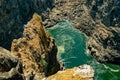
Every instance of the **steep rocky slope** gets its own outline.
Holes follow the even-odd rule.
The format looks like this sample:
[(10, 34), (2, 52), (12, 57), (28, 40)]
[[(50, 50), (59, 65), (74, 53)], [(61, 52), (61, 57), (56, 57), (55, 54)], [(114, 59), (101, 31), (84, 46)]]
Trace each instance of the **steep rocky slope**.
[(0, 0), (0, 46), (1, 46), (10, 50), (11, 43), (14, 38), (18, 38), (22, 36), (23, 30), (24, 29), (23, 26), (32, 16), (34, 12), (36, 12), (40, 14), (41, 14), (45, 11), (51, 9), (53, 6), (54, 1), (52, 0)]
[(18, 58), (22, 59), (23, 65), (23, 71), (25, 76), (32, 75), (30, 76), (34, 76), (38, 73), (45, 73), (46, 76), (48, 76), (57, 72), (60, 68), (60, 66), (56, 58), (57, 52), (57, 48), (54, 42), (54, 39), (47, 34), (46, 33), (44, 29), (44, 27), (42, 23), (41, 17), (39, 15), (35, 14), (34, 14), (32, 19), (26, 24), (28, 25), (25, 25), (25, 28), (23, 34), (24, 36), (18, 39), (14, 39), (12, 43), (11, 52), (16, 56), (18, 56)]
[(90, 52), (93, 56), (96, 59), (100, 62), (109, 62), (113, 63), (118, 64), (120, 63), (120, 53), (119, 49), (120, 45), (120, 32), (119, 34), (120, 28), (119, 29), (120, 23), (120, 15), (119, 17), (120, 11), (120, 1), (118, 0), (73, 0), (55, 0), (55, 6), (50, 13), (48, 19), (47, 18), (44, 22), (44, 24), (46, 27), (50, 27), (54, 25), (58, 22), (62, 20), (66, 19), (72, 22), (75, 27), (84, 33), (88, 36), (89, 36), (88, 47), (88, 48)]

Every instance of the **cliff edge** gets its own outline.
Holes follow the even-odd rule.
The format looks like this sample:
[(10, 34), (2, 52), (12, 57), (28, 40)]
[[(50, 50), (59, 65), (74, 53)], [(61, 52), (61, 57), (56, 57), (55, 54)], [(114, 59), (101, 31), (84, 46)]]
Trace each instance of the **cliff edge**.
[(42, 23), (41, 17), (39, 15), (35, 14), (34, 13), (33, 17), (25, 26), (24, 33), (23, 31), (24, 36), (18, 39), (14, 39), (12, 43), (11, 52), (16, 56), (22, 60), (23, 64), (23, 71), (25, 76), (30, 75), (34, 75), (34, 76), (38, 73), (42, 73), (46, 75), (44, 76), (48, 76), (53, 74), (57, 72), (60, 68), (60, 66), (58, 62), (56, 57), (57, 53), (57, 46), (55, 44), (54, 39), (47, 34), (44, 29), (44, 27)]

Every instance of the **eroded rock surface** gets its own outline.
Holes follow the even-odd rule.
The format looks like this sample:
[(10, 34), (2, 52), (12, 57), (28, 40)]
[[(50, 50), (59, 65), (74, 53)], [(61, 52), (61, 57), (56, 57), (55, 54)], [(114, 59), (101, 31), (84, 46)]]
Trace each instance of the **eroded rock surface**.
[[(48, 76), (57, 72), (60, 68), (60, 66), (56, 58), (57, 50), (57, 48), (54, 42), (54, 39), (47, 34), (44, 29), (44, 27), (42, 23), (41, 17), (39, 15), (35, 14), (34, 13), (33, 17), (25, 26), (24, 33), (23, 31), (24, 36), (18, 39), (14, 39), (12, 43), (11, 51), (14, 55), (19, 57), (22, 60), (23, 64), (23, 71), (25, 76), (30, 76), (30, 75), (34, 77), (34, 76), (38, 77), (35, 75), (45, 76), (43, 75)], [(42, 74), (39, 74), (40, 73)]]
[(79, 67), (75, 67), (71, 69), (69, 69), (62, 71), (57, 72), (56, 74), (49, 77), (43, 80), (93, 80), (94, 78), (94, 70), (92, 69), (93, 68), (88, 65), (83, 65)]

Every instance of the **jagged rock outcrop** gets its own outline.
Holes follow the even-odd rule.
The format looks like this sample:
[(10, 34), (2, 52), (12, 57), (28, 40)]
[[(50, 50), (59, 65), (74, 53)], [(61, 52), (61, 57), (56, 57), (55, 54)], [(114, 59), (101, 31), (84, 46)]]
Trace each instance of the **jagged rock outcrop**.
[(87, 65), (83, 65), (79, 67), (75, 67), (71, 69), (69, 69), (62, 71), (57, 72), (56, 74), (49, 77), (45, 79), (42, 80), (93, 80), (94, 78), (94, 71), (91, 66)]
[[(58, 62), (56, 57), (57, 53), (57, 48), (55, 44), (54, 39), (47, 34), (44, 29), (44, 27), (42, 23), (41, 17), (39, 15), (35, 14), (34, 13), (33, 17), (25, 26), (23, 34), (24, 36), (18, 39), (14, 39), (12, 43), (11, 52), (16, 56), (22, 60), (23, 64), (22, 67), (23, 65), (23, 72), (25, 76), (31, 76), (33, 78), (39, 77), (41, 76), (45, 76), (43, 75), (47, 76), (51, 75), (57, 72), (60, 68), (60, 66)], [(37, 79), (40, 80), (40, 79), (41, 78)]]
[(17, 57), (10, 53), (11, 52), (5, 49), (0, 47), (0, 80), (24, 80), (24, 76), (21, 74), (23, 74), (22, 63)]
[(1, 46), (10, 50), (12, 40), (15, 38), (19, 38), (20, 37), (24, 34), (22, 34), (23, 32), (23, 25), (26, 24), (27, 21), (30, 20), (34, 12), (36, 12), (40, 14), (40, 15), (45, 11), (51, 9), (53, 6), (54, 1), (52, 0), (0, 0), (0, 46)]

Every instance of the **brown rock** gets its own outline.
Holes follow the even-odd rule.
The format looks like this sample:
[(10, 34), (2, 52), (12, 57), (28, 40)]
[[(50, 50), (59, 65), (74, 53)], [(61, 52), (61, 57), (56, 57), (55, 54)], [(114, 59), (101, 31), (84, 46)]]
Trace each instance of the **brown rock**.
[(12, 53), (20, 58), (23, 62), (23, 71), (25, 76), (29, 75), (33, 75), (33, 76), (38, 73), (41, 73), (42, 76), (44, 72), (46, 76), (50, 75), (57, 72), (60, 68), (60, 66), (56, 58), (57, 50), (57, 48), (54, 42), (54, 39), (47, 34), (44, 29), (44, 27), (42, 23), (41, 17), (39, 15), (35, 14), (34, 14), (32, 19), (26, 24), (28, 25), (25, 25), (25, 28), (23, 34), (25, 35), (22, 38), (16, 39), (13, 40), (11, 50)]

